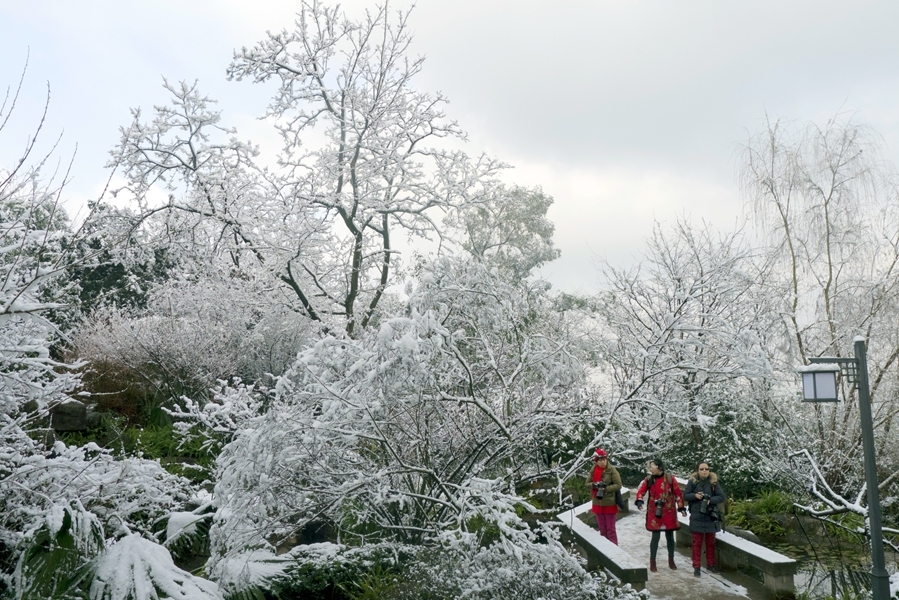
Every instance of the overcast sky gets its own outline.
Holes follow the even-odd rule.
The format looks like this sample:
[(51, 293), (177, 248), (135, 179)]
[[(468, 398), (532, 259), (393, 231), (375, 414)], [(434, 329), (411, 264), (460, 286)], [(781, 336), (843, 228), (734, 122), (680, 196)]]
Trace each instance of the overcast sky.
[[(764, 127), (765, 116), (823, 123), (841, 110), (873, 126), (885, 139), (889, 161), (896, 162), (899, 136), (899, 1), (641, 1), (421, 0), (413, 12), (414, 52), (428, 57), (416, 87), (449, 96), (448, 113), (470, 134), (469, 153), (487, 152), (515, 166), (507, 179), (525, 185), (539, 185), (556, 200), (550, 212), (562, 258), (542, 271), (557, 289), (588, 292), (597, 290), (596, 256), (603, 256), (618, 264), (633, 260), (656, 220), (669, 222), (681, 215), (733, 228), (744, 211), (735, 180), (740, 144)], [(238, 127), (242, 139), (268, 135), (254, 119), (264, 108), (270, 88), (225, 80), (225, 70), (235, 48), (254, 45), (267, 31), (291, 27), (297, 2), (274, 0), (194, 0), (187, 2), (164, 0), (0, 0), (0, 85), (15, 87), (30, 48), (29, 66), (19, 112), (0, 138), (0, 157), (5, 165), (17, 155), (38, 115), (48, 81), (52, 92), (45, 142), (62, 132), (61, 155), (70, 156), (77, 143), (73, 180), (66, 193), (75, 203), (97, 195), (106, 179), (107, 151), (118, 141), (118, 127), (130, 123), (129, 108), (167, 102), (161, 79), (199, 81), (201, 91), (219, 100), (226, 124)], [(355, 15), (373, 3), (354, 0), (341, 4)], [(393, 0), (390, 7), (408, 7), (412, 2)]]

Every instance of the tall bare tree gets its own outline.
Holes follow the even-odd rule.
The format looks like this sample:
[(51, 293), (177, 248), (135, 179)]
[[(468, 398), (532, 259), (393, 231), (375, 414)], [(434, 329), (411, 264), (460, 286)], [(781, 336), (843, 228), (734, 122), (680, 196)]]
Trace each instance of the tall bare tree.
[[(397, 234), (440, 238), (442, 213), (486, 194), (497, 184), (492, 177), (503, 165), (486, 157), (473, 160), (462, 152), (439, 147), (441, 138), (465, 139), (460, 127), (443, 114), (444, 97), (415, 91), (411, 82), (422, 69), (423, 59), (411, 57), (408, 12), (392, 14), (384, 4), (357, 21), (350, 20), (337, 8), (328, 8), (316, 1), (303, 1), (293, 30), (271, 33), (255, 47), (239, 50), (228, 70), (231, 79), (279, 83), (264, 118), (274, 121), (284, 143), (276, 167), (260, 167), (254, 146), (238, 142), (194, 86), (167, 86), (174, 98), (170, 106), (157, 108), (151, 122), (143, 122), (139, 110), (130, 128), (125, 129), (115, 162), (121, 164), (128, 178), (127, 190), (141, 205), (139, 220), (155, 234), (176, 232), (179, 237), (214, 248), (236, 271), (261, 270), (274, 277), (291, 292), (300, 310), (313, 320), (343, 325), (350, 334), (369, 323), (396, 270)], [(152, 203), (152, 189), (165, 189), (169, 201)]]
[[(893, 427), (899, 407), (896, 403), (899, 350), (899, 321), (895, 318), (899, 307), (899, 227), (894, 169), (883, 160), (881, 140), (868, 126), (839, 115), (823, 125), (768, 121), (766, 129), (746, 142), (740, 181), (753, 206), (757, 224), (769, 243), (777, 267), (772, 273), (772, 284), (781, 286), (784, 292), (778, 311), (789, 343), (783, 348), (784, 365), (801, 366), (806, 357), (828, 355), (851, 356), (853, 337), (862, 336), (869, 341), (869, 367), (878, 452), (881, 463), (896, 464), (897, 457), (888, 454), (895, 441)], [(857, 399), (853, 388), (843, 381), (845, 402), (826, 406), (815, 404), (809, 434), (803, 444), (817, 460), (827, 488), (852, 496), (860, 481), (857, 471), (862, 450), (858, 422)]]

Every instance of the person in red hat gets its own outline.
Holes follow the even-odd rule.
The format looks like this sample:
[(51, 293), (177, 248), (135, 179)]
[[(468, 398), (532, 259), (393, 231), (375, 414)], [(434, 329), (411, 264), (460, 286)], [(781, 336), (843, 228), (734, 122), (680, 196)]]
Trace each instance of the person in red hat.
[(601, 535), (617, 545), (616, 518), (618, 511), (615, 496), (622, 486), (620, 475), (615, 467), (609, 464), (608, 455), (603, 449), (597, 448), (592, 456), (594, 465), (586, 480), (586, 484), (590, 486), (592, 499), (592, 511), (596, 517), (598, 529)]

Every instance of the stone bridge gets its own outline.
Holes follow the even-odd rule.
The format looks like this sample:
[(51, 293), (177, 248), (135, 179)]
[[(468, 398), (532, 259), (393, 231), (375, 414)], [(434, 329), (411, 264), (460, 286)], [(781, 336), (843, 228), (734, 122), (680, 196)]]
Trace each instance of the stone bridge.
[[(724, 532), (718, 534), (718, 563), (722, 570), (716, 573), (708, 572), (703, 565), (701, 577), (694, 577), (691, 559), (690, 538), (686, 519), (681, 519), (680, 535), (676, 535), (675, 571), (668, 568), (664, 535), (659, 550), (658, 572), (648, 572), (650, 533), (645, 528), (645, 513), (634, 510), (621, 511), (617, 524), (619, 547), (599, 535), (590, 512), (590, 502), (569, 510), (556, 517), (569, 528), (588, 559), (588, 567), (606, 569), (623, 582), (629, 583), (636, 589), (647, 589), (656, 598), (675, 600), (688, 599), (712, 599), (719, 600), (738, 599), (763, 600), (792, 597), (795, 592), (793, 578), (798, 566), (794, 560), (730, 533)], [(630, 509), (629, 491), (622, 492)]]

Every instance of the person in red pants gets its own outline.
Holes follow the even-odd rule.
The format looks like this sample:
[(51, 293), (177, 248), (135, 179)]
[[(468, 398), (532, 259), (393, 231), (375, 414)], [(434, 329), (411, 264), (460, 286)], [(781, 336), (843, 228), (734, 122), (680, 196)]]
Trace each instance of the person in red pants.
[(719, 529), (719, 515), (718, 506), (725, 501), (725, 493), (716, 474), (710, 471), (709, 462), (703, 461), (697, 465), (697, 470), (689, 477), (684, 494), (684, 500), (688, 503), (690, 516), (689, 526), (692, 536), (692, 562), (695, 577), (701, 576), (701, 556), (703, 543), (705, 544), (706, 560), (707, 569), (716, 572), (715, 545), (716, 533)]
[(598, 529), (601, 535), (617, 545), (618, 541), (616, 527), (616, 517), (618, 510), (615, 498), (616, 492), (622, 488), (621, 478), (616, 468), (609, 463), (607, 452), (598, 447), (593, 454), (593, 467), (586, 479), (586, 484), (591, 488), (592, 504), (592, 511), (596, 517)]

